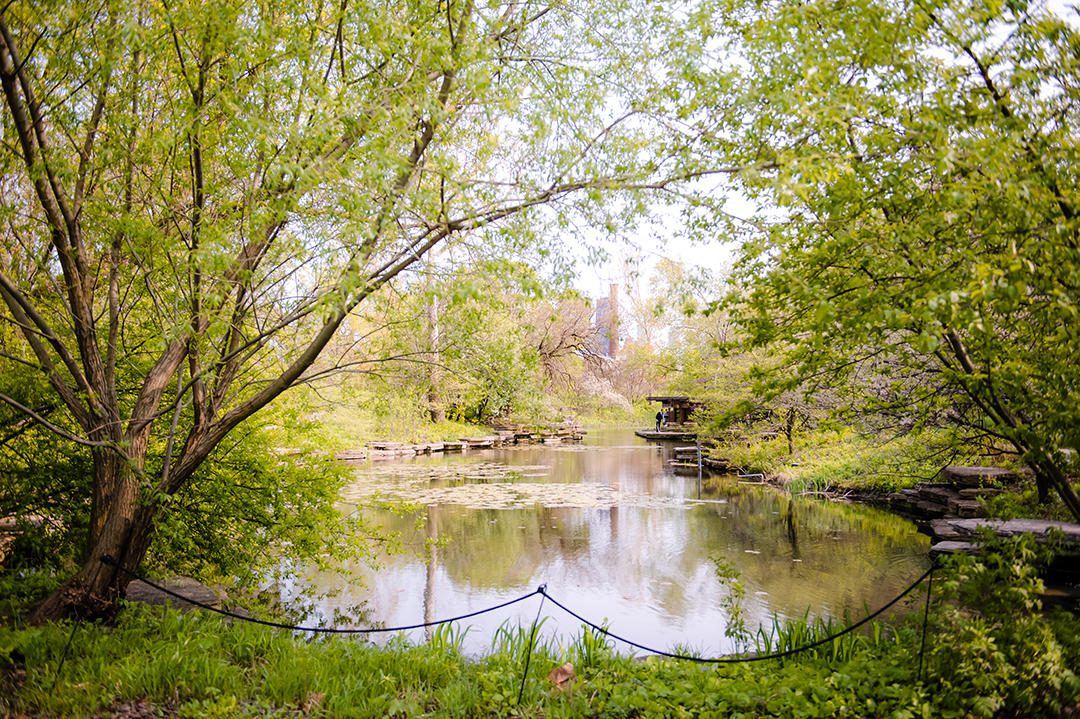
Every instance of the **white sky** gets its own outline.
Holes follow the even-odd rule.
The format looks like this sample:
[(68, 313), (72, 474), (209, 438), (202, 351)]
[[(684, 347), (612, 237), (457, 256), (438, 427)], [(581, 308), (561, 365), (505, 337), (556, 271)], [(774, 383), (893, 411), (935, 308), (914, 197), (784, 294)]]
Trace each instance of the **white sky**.
[[(642, 294), (648, 295), (650, 278), (657, 261), (664, 257), (684, 262), (688, 268), (704, 267), (716, 272), (730, 268), (736, 247), (733, 243), (725, 243), (718, 239), (708, 244), (692, 243), (679, 231), (680, 219), (672, 213), (669, 221), (665, 221), (662, 236), (650, 231), (638, 231), (627, 236), (631, 246), (615, 240), (604, 240), (599, 238), (595, 241), (603, 245), (611, 256), (609, 260), (600, 266), (590, 266), (583, 259), (579, 264), (579, 271), (575, 287), (582, 294), (593, 299), (608, 297), (609, 283), (618, 283), (620, 287), (620, 298), (625, 299), (626, 293), (624, 263), (626, 256), (639, 255), (643, 261), (637, 280)], [(1054, 14), (1069, 21), (1074, 26), (1080, 25), (1079, 4), (1073, 0), (1045, 0), (1045, 7)], [(748, 200), (733, 193), (728, 195), (727, 211), (732, 215), (747, 218), (754, 214), (754, 208)]]

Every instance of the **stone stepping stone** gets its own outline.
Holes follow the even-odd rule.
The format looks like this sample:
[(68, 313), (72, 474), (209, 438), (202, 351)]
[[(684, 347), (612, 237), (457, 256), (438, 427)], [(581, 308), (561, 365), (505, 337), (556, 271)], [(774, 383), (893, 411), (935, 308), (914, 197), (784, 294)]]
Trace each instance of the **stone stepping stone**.
[[(188, 577), (173, 577), (166, 579), (155, 580), (155, 583), (187, 599), (221, 609), (222, 598), (212, 589)], [(168, 602), (182, 611), (189, 611), (199, 607), (189, 602), (166, 593), (140, 580), (133, 580), (128, 586), (125, 599), (132, 602), (139, 602), (160, 607)]]

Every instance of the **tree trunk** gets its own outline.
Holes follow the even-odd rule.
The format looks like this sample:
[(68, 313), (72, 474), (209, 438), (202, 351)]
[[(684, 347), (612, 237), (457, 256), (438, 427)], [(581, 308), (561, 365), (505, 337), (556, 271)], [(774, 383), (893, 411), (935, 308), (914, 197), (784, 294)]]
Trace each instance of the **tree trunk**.
[(107, 618), (116, 612), (117, 606), (115, 600), (123, 597), (150, 544), (157, 508), (156, 503), (138, 504), (139, 481), (134, 472), (124, 462), (102, 462), (102, 469), (118, 468), (120, 476), (116, 479), (96, 477), (95, 486), (113, 484), (117, 491), (104, 499), (108, 512), (99, 531), (92, 527), (83, 564), (78, 572), (45, 600), (34, 607), (29, 618), (30, 623), (39, 624), (66, 618), (93, 619)]
[(793, 433), (795, 428), (796, 414), (795, 408), (789, 408), (785, 425), (785, 432), (788, 444), (789, 455), (793, 455), (794, 450), (793, 441)]
[(429, 389), (428, 394), (428, 409), (430, 420), (434, 423), (439, 423), (445, 421), (445, 408), (441, 398), (440, 385), (441, 381), (440, 362), (441, 358), (440, 349), (439, 296), (432, 291), (432, 266), (438, 251), (434, 248), (430, 253), (426, 262), (426, 279), (430, 298), (426, 308), (426, 315), (428, 334), (428, 351), (429, 355), (428, 374)]
[(1077, 521), (1080, 522), (1080, 497), (1061, 468), (1052, 460), (1032, 464), (1040, 496), (1040, 502), (1044, 502), (1042, 494), (1044, 485), (1047, 489), (1047, 494), (1051, 488), (1059, 495), (1066, 507)]

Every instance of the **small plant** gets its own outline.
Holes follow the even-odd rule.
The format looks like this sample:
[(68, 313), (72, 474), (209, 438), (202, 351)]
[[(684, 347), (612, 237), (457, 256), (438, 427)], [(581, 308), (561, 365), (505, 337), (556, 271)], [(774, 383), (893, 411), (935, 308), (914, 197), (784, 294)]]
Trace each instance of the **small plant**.
[(725, 630), (725, 636), (732, 640), (736, 653), (741, 653), (749, 647), (751, 635), (746, 624), (742, 603), (746, 592), (745, 587), (734, 564), (725, 558), (721, 557), (712, 557), (716, 574), (721, 584), (729, 589), (728, 593), (721, 602), (728, 615), (728, 620)]
[(981, 556), (973, 557), (958, 553), (946, 559), (946, 579), (935, 584), (935, 604), (930, 618), (931, 633), (926, 654), (933, 682), (950, 695), (965, 697), (963, 710), (985, 718), (1001, 712), (1038, 717), (1056, 717), (1065, 703), (1074, 703), (1080, 696), (1080, 681), (1072, 669), (1080, 664), (1080, 651), (1074, 638), (1080, 633), (1080, 623), (1073, 616), (1058, 612), (1044, 618), (1038, 594), (1044, 589), (1038, 572), (1052, 560), (1056, 543), (1038, 544), (1029, 534), (1003, 540), (992, 537), (988, 532), (980, 536)]
[(236, 696), (227, 696), (197, 701), (192, 701), (181, 706), (178, 713), (180, 719), (229, 719), (238, 715)]
[(444, 623), (437, 626), (432, 632), (428, 639), (428, 646), (437, 652), (443, 652), (453, 654), (460, 653), (462, 645), (469, 628), (463, 628), (456, 623)]
[[(832, 618), (824, 619), (820, 617), (810, 621), (809, 608), (802, 618), (795, 620), (782, 620), (774, 615), (772, 623), (768, 628), (761, 626), (754, 636), (754, 643), (758, 654), (769, 655), (795, 651), (837, 635), (852, 624), (850, 616), (846, 617), (843, 623), (835, 622)], [(823, 659), (832, 665), (849, 662), (867, 651), (880, 650), (885, 644), (883, 625), (877, 622), (870, 622), (865, 633), (849, 632), (822, 645), (800, 653), (815, 659)], [(800, 655), (792, 655), (796, 661), (800, 660)]]
[[(570, 649), (570, 661), (579, 670), (597, 669), (612, 657), (614, 642), (608, 639), (605, 634), (587, 625), (582, 625), (582, 632), (575, 640)], [(607, 630), (607, 621), (602, 626)]]

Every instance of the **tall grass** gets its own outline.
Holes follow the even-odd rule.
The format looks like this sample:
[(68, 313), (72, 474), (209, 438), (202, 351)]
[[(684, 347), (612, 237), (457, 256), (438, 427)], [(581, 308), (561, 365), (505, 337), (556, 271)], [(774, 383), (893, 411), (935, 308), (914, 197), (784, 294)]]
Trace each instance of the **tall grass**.
[(927, 430), (895, 437), (847, 428), (821, 429), (795, 434), (794, 453), (789, 453), (786, 439), (782, 437), (763, 442), (753, 436), (724, 445), (715, 451), (732, 461), (734, 465), (748, 472), (760, 472), (773, 479), (781, 481), (792, 494), (858, 489), (885, 492), (896, 491), (932, 479), (944, 465), (979, 463), (980, 459), (968, 449), (950, 447), (943, 433)]
[[(917, 628), (906, 624), (894, 633), (880, 624), (787, 659), (716, 667), (654, 658), (642, 662), (616, 653), (606, 635), (587, 627), (567, 645), (529, 625), (503, 624), (484, 658), (471, 658), (461, 655), (462, 628), (450, 625), (434, 630), (428, 643), (413, 644), (403, 635), (394, 636), (383, 649), (356, 637), (297, 635), (254, 624), (226, 622), (215, 615), (136, 606), (124, 609), (113, 626), (59, 624), (42, 627), (0, 626), (0, 716), (85, 717), (117, 713), (119, 704), (146, 700), (164, 714), (190, 719), (285, 716), (382, 717), (601, 717), (738, 716), (966, 716), (978, 714), (976, 697), (965, 691), (937, 691), (936, 676), (949, 670), (952, 634), (934, 636), (938, 660), (927, 662), (927, 678), (918, 677)], [(794, 649), (839, 631), (841, 623), (804, 618), (796, 621), (775, 620), (751, 640), (760, 655)], [(1058, 666), (1075, 666), (1080, 659), (1076, 622), (1059, 618), (1041, 632), (1024, 634), (1024, 657), (1047, 656), (1042, 648), (1053, 647)], [(546, 678), (550, 670), (569, 661), (577, 674), (573, 692), (557, 688)], [(1080, 702), (1080, 682), (1060, 681), (1059, 694), (1038, 707)], [(982, 656), (976, 647), (955, 646), (956, 656), (966, 656), (969, 664)], [(1022, 693), (1025, 683), (1017, 680), (1005, 688)], [(69, 640), (72, 646), (61, 671), (60, 663)], [(1036, 710), (1030, 716), (1057, 716)]]
[[(761, 625), (752, 639), (757, 654), (768, 656), (796, 651), (839, 634), (852, 624), (850, 616), (846, 616), (843, 623), (819, 617), (811, 621), (808, 609), (802, 618), (796, 619), (782, 619), (774, 615), (770, 625)], [(886, 647), (887, 628), (881, 623), (872, 621), (867, 624), (864, 631), (853, 631), (826, 642), (820, 646), (802, 652), (804, 658), (822, 659), (832, 664), (851, 661), (860, 654), (866, 652), (879, 652)]]

